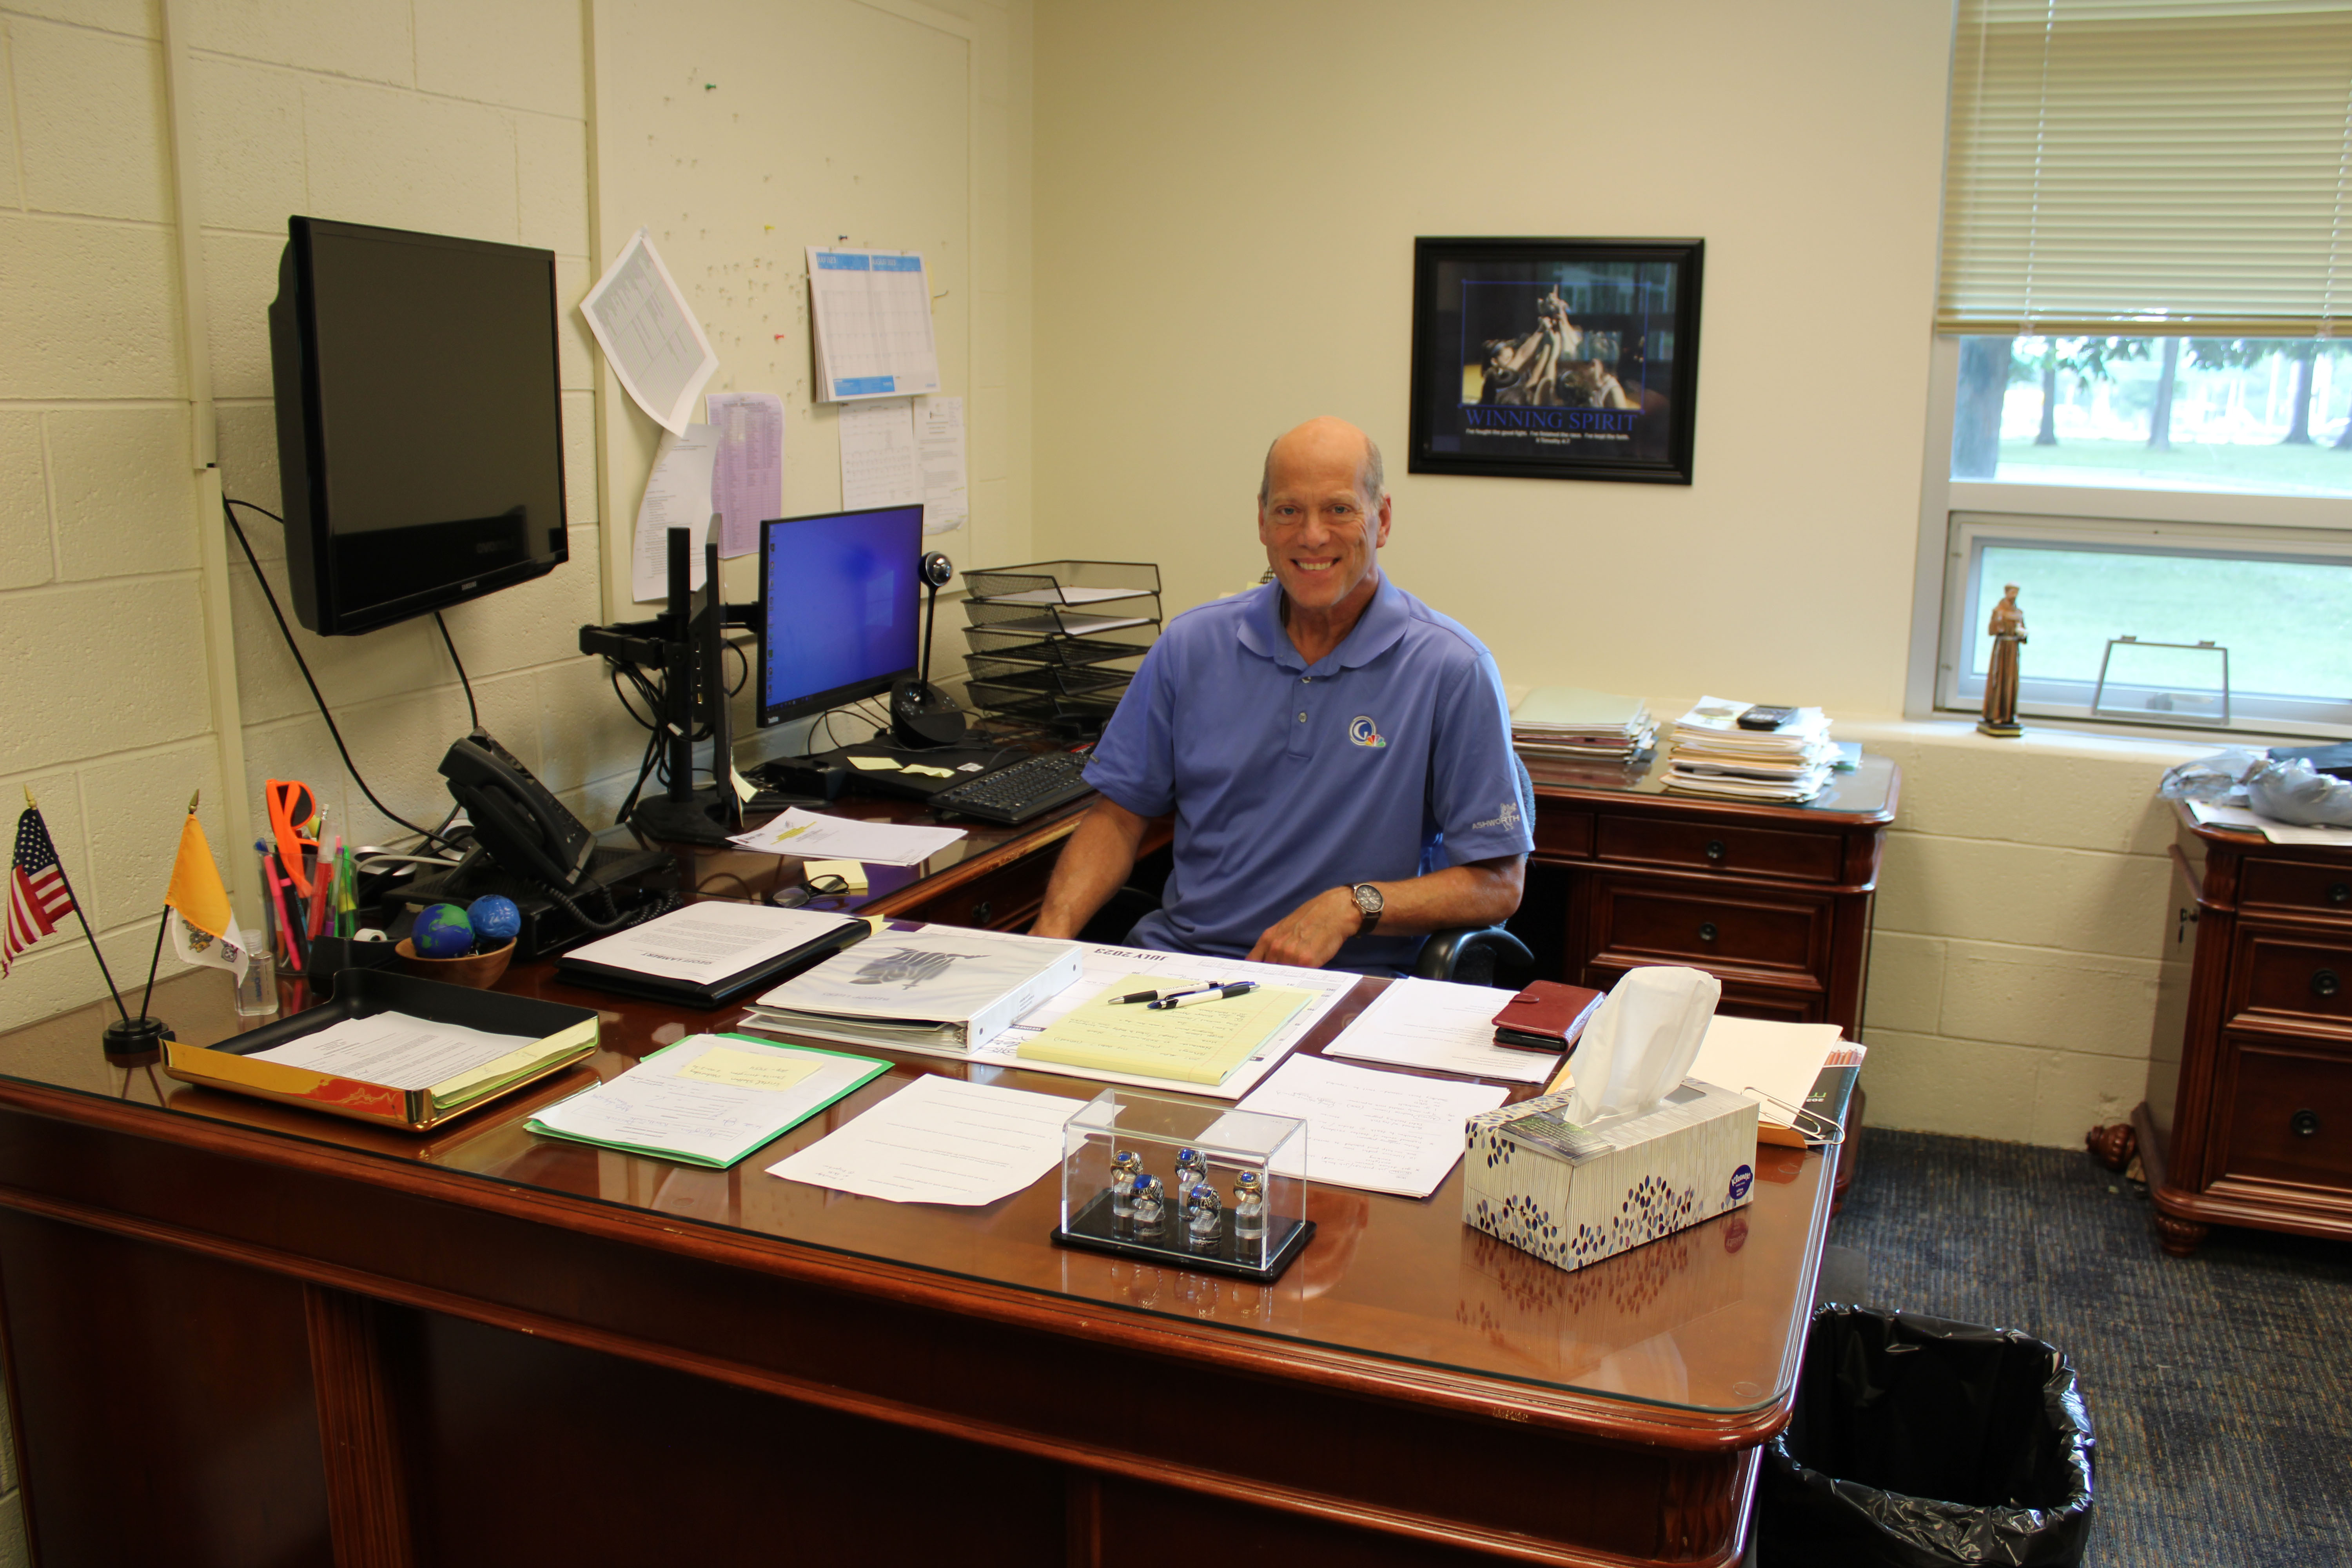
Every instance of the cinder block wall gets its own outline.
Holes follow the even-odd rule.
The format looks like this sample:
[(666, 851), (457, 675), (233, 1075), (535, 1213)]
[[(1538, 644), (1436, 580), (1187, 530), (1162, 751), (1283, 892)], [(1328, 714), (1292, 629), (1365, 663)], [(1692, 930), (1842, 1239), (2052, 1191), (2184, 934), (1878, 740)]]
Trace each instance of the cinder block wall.
[(2061, 735), (2035, 729), (2017, 742), (1982, 738), (1965, 723), (1838, 723), (1835, 733), (1894, 758), (1904, 771), (1903, 795), (1881, 874), (1864, 1031), (1870, 1125), (2074, 1147), (2091, 1125), (2122, 1121), (2143, 1097), (2160, 958), (2174, 931), (2167, 848), (2174, 836), (2172, 809), (2153, 794), (2165, 768), (2215, 746)]
[[(31, 784), (117, 973), (142, 972), (188, 792), (204, 788), (208, 835), (226, 858), (207, 698), (160, 16), (153, 0), (11, 0), (0, 8), (0, 799)], [(446, 613), (488, 727), (586, 816), (609, 807), (634, 775), (643, 740), (572, 639), (577, 625), (601, 619), (592, 346), (571, 310), (591, 282), (586, 67), (577, 1), (192, 0), (184, 16), (223, 485), (227, 495), (280, 510), (266, 321), (289, 215), (299, 214), (544, 247), (559, 256), (571, 562), (546, 579)], [(365, 777), (393, 809), (429, 825), (449, 804), (433, 766), (469, 718), (448, 657), (428, 619), (354, 638), (298, 637)], [(300, 778), (315, 785), (342, 831), (365, 843), (399, 834), (352, 785), (236, 544), (231, 544), (237, 669), (249, 779)], [(99, 986), (88, 952), (57, 938), (27, 955), (0, 994), (0, 1027), (88, 1001)], [(239, 520), (285, 605), (279, 527), (248, 511)]]

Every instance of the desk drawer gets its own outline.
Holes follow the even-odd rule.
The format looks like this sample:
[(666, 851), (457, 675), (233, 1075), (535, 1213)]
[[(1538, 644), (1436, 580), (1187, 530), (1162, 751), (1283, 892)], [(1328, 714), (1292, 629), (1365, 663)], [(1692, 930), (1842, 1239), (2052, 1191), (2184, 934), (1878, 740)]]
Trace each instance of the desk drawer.
[(2241, 927), (2233, 973), (2231, 1014), (2260, 1014), (2352, 1025), (2352, 946), (2339, 942), (2315, 941), (2273, 929), (2249, 924)]
[(2339, 914), (2352, 921), (2352, 866), (2261, 859), (2248, 860), (2242, 873), (2241, 905), (2247, 907), (2263, 906), (2307, 913)]
[(1835, 882), (1841, 874), (1842, 840), (1836, 836), (1659, 818), (1603, 815), (1598, 818), (1595, 855), (1601, 861), (1725, 872), (1736, 875)]
[[(1787, 1023), (1828, 1023), (1826, 994), (1816, 986), (1781, 985), (1731, 980), (1724, 981), (1717, 1012), (1720, 1015)], [(1613, 988), (1630, 965), (1591, 963), (1582, 966), (1576, 983), (1604, 991)]]
[(1602, 875), (1593, 879), (1592, 928), (1593, 963), (1626, 967), (1643, 963), (1683, 963), (1713, 971), (1779, 972), (1817, 979), (1824, 973), (1832, 914), (1826, 901), (1748, 895), (1737, 887), (1690, 889), (1689, 884)]
[(2352, 1191), (2352, 1058), (2243, 1035), (2225, 1035), (2220, 1120), (2224, 1123), (2214, 1164), (2219, 1176)]
[(1040, 908), (1058, 855), (1031, 855), (955, 887), (929, 896), (915, 905), (894, 911), (894, 918), (1002, 931), (1026, 930)]
[(1539, 799), (1532, 828), (1536, 858), (1589, 859), (1593, 852), (1593, 813), (1570, 809), (1550, 801)]

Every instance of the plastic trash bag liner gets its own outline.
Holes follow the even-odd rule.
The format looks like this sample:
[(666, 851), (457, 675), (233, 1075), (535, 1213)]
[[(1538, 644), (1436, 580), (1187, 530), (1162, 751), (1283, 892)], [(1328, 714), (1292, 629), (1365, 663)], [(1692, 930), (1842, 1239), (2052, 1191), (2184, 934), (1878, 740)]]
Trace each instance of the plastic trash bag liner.
[(2022, 1333), (1916, 1315), (1827, 1304), (1817, 1310), (1810, 1330), (1793, 1420), (1764, 1451), (1757, 1523), (1759, 1561), (1764, 1565), (1878, 1564), (1927, 1568), (1953, 1564), (2078, 1565), (2087, 1544), (2093, 1504), (2093, 1431), (2071, 1364), (2058, 1350)]
[(2160, 798), (2219, 804), (2243, 804), (2245, 782), (2253, 772), (2269, 764), (2265, 753), (2258, 750), (2235, 748), (2174, 766), (2164, 774), (2156, 791)]

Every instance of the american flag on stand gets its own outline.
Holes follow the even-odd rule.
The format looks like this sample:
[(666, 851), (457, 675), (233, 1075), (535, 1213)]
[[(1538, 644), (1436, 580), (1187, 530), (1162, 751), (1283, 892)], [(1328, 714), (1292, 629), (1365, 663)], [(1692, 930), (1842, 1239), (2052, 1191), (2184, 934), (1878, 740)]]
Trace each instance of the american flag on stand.
[(8, 973), (16, 956), (53, 931), (56, 921), (75, 909), (57, 852), (37, 808), (28, 808), (20, 816), (10, 876), (4, 945), (0, 945), (0, 977)]

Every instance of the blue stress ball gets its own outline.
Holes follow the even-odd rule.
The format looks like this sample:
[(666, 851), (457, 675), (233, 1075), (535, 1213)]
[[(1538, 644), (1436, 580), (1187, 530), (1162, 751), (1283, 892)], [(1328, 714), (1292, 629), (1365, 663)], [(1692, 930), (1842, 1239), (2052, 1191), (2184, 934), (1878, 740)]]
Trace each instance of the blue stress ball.
[(475, 943), (475, 933), (466, 910), (454, 904), (443, 903), (431, 906), (418, 915), (410, 936), (416, 953), (428, 958), (454, 958), (467, 955)]
[(502, 895), (485, 895), (474, 900), (467, 908), (467, 918), (474, 932), (491, 949), (518, 938), (520, 929), (520, 911), (513, 900)]

